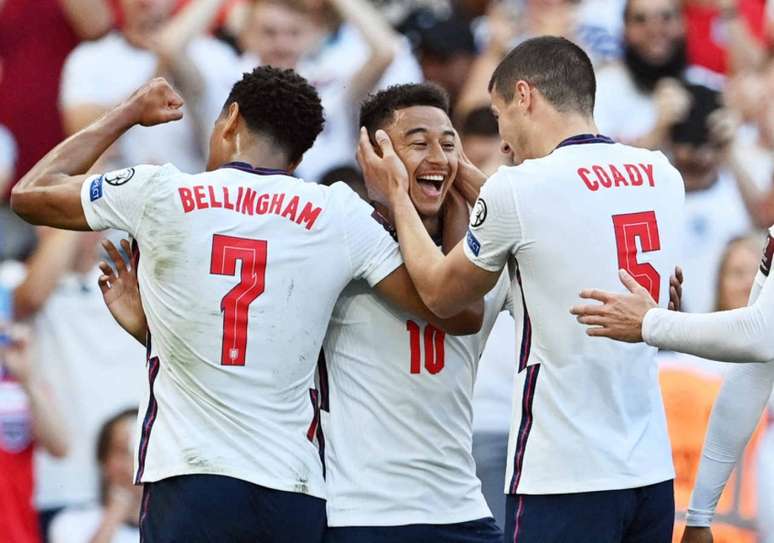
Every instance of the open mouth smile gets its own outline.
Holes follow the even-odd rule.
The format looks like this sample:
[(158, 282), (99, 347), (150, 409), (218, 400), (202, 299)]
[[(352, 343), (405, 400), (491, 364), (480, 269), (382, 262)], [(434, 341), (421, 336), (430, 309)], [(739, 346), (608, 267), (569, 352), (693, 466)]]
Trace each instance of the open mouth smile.
[(446, 176), (441, 174), (425, 174), (416, 177), (419, 186), (424, 194), (429, 197), (434, 198), (441, 196), (443, 189), (443, 187)]

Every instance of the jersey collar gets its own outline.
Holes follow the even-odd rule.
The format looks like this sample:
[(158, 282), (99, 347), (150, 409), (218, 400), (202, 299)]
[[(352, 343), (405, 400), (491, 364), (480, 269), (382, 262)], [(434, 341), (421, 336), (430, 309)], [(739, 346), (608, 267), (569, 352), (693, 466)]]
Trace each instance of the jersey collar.
[(574, 145), (598, 143), (612, 144), (615, 143), (612, 139), (606, 136), (598, 134), (597, 135), (591, 134), (582, 134), (573, 136), (562, 141), (557, 147), (558, 148)]
[(242, 162), (231, 162), (223, 165), (219, 168), (231, 168), (258, 175), (283, 175), (287, 176), (291, 175), (287, 171), (282, 169), (262, 168), (257, 168), (248, 163)]

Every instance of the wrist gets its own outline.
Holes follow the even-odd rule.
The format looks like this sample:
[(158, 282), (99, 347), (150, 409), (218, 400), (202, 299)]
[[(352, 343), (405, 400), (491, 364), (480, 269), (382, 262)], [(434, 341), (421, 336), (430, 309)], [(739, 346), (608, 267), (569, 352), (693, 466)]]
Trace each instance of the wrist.
[(137, 103), (132, 101), (130, 99), (116, 106), (109, 114), (115, 122), (119, 130), (124, 131), (140, 123), (142, 110)]

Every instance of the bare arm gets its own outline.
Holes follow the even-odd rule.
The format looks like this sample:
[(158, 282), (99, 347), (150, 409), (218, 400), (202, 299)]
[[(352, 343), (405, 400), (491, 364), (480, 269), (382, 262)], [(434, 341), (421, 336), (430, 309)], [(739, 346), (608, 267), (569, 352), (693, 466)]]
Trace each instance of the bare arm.
[[(401, 266), (374, 287), (378, 295), (403, 311), (431, 323), (452, 335), (467, 335), (477, 333), (482, 326), (484, 309), (483, 300), (481, 296), (469, 303), (459, 311), (446, 318), (440, 318), (424, 304), (405, 266)], [(437, 247), (433, 246), (433, 251), (438, 254)]]
[(456, 104), (455, 117), (459, 122), (463, 119), (475, 108), (490, 105), (490, 99), (488, 89), (490, 79), (494, 71), (507, 53), (516, 35), (522, 30), (519, 18), (513, 9), (503, 3), (493, 2), (487, 16), (487, 24), (489, 32), (489, 40), (486, 48), (474, 61)]
[(458, 244), (447, 257), (439, 252), (423, 225), (407, 193), (408, 178), (405, 168), (396, 154), (386, 133), (378, 130), (376, 137), (382, 152), (382, 158), (376, 155), (366, 133), (362, 133), (357, 157), (363, 169), (370, 195), (375, 197), (375, 201), (385, 202), (392, 211), (406, 267), (423, 301), (432, 312), (440, 317), (447, 318), (453, 316), (481, 298), (496, 284), (501, 273), (483, 270), (470, 262), (463, 252), (462, 244)]
[(718, 0), (718, 7), (721, 11), (720, 17), (727, 25), (727, 50), (729, 62), (729, 72), (733, 74), (759, 69), (765, 60), (765, 49), (759, 41), (752, 33), (746, 21), (738, 9), (738, 0)]
[(162, 28), (158, 36), (158, 41), (166, 51), (182, 53), (192, 39), (207, 32), (208, 28), (212, 25), (225, 0), (193, 0)]
[(5, 364), (9, 372), (19, 383), (27, 395), (32, 421), (33, 431), (36, 441), (54, 457), (64, 457), (67, 453), (69, 444), (66, 432), (66, 425), (58, 410), (52, 401), (50, 392), (28, 356), (29, 340), (28, 332), (22, 328), (17, 328), (12, 331), (12, 343), (5, 351), (0, 358), (5, 360)]
[(80, 191), (88, 171), (104, 151), (131, 127), (137, 124), (148, 126), (181, 119), (183, 101), (163, 79), (154, 79), (134, 93), (131, 97), (91, 125), (68, 138), (43, 157), (14, 187), (11, 194), (11, 206), (16, 213), (30, 223), (72, 230), (90, 230), (81, 204)]
[(369, 57), (350, 82), (348, 92), (350, 103), (359, 104), (362, 100), (373, 88), (393, 61), (398, 45), (398, 36), (381, 14), (375, 7), (365, 0), (328, 0), (343, 18), (357, 28), (369, 47)]
[(64, 13), (75, 33), (83, 40), (90, 40), (99, 38), (109, 31), (113, 23), (113, 17), (111, 7), (106, 0), (59, 0)]
[(16, 320), (23, 320), (35, 314), (45, 303), (56, 287), (62, 275), (71, 269), (77, 250), (79, 233), (62, 230), (47, 229), (39, 233), (39, 244), (27, 263), (27, 273), (25, 279), (14, 291), (14, 316)]

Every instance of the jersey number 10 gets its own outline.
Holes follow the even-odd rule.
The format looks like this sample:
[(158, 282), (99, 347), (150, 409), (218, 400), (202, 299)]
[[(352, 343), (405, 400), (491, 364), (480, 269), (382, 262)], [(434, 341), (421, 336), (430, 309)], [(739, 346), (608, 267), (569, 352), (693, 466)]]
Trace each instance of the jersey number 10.
[[(445, 332), (428, 323), (425, 327), (424, 334), (424, 344), (425, 366), (426, 370), (431, 374), (437, 374), (442, 370), (445, 364)], [(407, 323), (407, 329), (409, 333), (411, 360), (411, 367), (410, 371), (413, 375), (421, 373), (421, 350), (420, 326), (415, 322), (410, 319)]]
[(213, 237), (210, 274), (232, 276), (236, 275), (236, 261), (241, 260), (241, 281), (222, 298), (220, 307), (223, 314), (223, 325), (221, 365), (245, 366), (246, 357), (249, 305), (264, 292), (267, 251), (267, 241), (235, 237), (216, 234)]
[(643, 253), (661, 250), (658, 227), (654, 211), (643, 212), (617, 215), (612, 217), (615, 231), (618, 259), (618, 267), (625, 270), (641, 285), (648, 290), (655, 301), (659, 303), (660, 287), (660, 273), (650, 264), (638, 262), (636, 240), (640, 239), (641, 249)]

